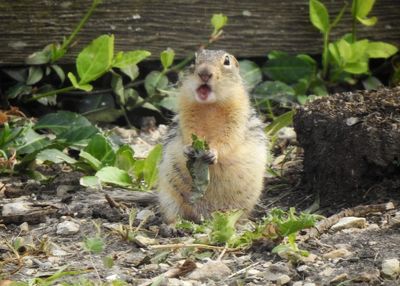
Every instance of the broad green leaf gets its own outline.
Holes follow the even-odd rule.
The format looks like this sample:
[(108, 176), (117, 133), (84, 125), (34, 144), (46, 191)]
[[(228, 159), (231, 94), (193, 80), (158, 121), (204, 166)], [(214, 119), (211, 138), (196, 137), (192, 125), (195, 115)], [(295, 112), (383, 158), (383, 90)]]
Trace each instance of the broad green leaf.
[(213, 33), (211, 34), (215, 35), (226, 25), (228, 21), (228, 17), (223, 14), (213, 14), (212, 18), (211, 19), (211, 23), (214, 29)]
[(89, 92), (87, 91), (91, 91), (93, 88), (93, 86), (89, 84), (80, 84), (78, 83), (76, 78), (74, 74), (70, 72), (67, 75), (70, 80), (72, 84), (76, 89), (80, 89)]
[(330, 20), (328, 11), (324, 4), (317, 0), (310, 0), (309, 3), (309, 14), (311, 23), (319, 30), (323, 33), (327, 33), (329, 30)]
[(139, 70), (137, 66), (138, 65), (130, 65), (123, 68), (120, 68), (121, 72), (122, 72), (129, 77), (131, 81), (132, 81), (137, 78), (139, 74)]
[(376, 24), (378, 19), (374, 16), (375, 17), (367, 18), (363, 18), (357, 17), (357, 20), (361, 23), (366, 26), (372, 26)]
[(162, 147), (159, 143), (152, 150), (144, 161), (143, 170), (143, 177), (149, 189), (153, 187), (156, 182), (158, 178), (158, 164), (161, 159), (162, 155)]
[(23, 138), (18, 138), (15, 143), (16, 147), (16, 150), (18, 155), (34, 153), (35, 152), (43, 149), (51, 144), (49, 139), (44, 136), (39, 134), (29, 127), (24, 133), (21, 133), (22, 136), (23, 134)]
[(21, 96), (29, 94), (32, 92), (32, 87), (20, 82), (18, 83), (7, 90), (5, 94), (6, 94), (7, 98), (11, 99)]
[(175, 55), (175, 53), (173, 49), (168, 48), (168, 49), (161, 52), (160, 56), (160, 60), (164, 69), (165, 70), (166, 70), (172, 65)]
[(294, 91), (295, 89), (295, 94), (296, 96), (305, 95), (307, 92), (308, 88), (310, 84), (309, 80), (305, 79), (301, 79), (294, 85), (293, 86)]
[(44, 50), (36, 52), (30, 55), (25, 59), (25, 63), (28, 65), (40, 65), (49, 63), (51, 58), (51, 52), (47, 50), (44, 49)]
[(117, 97), (117, 102), (121, 105), (125, 105), (126, 102), (125, 101), (124, 88), (122, 78), (121, 76), (117, 74), (113, 74), (112, 76), (111, 85), (113, 91)]
[(127, 173), (131, 175), (135, 175), (135, 165), (134, 152), (132, 148), (128, 145), (123, 145), (118, 149), (116, 153), (116, 157), (114, 165), (116, 167), (127, 172)]
[(43, 77), (43, 71), (41, 67), (37, 66), (32, 66), (29, 68), (28, 77), (26, 81), (26, 84), (29, 85), (33, 85), (40, 81)]
[(82, 150), (79, 155), (83, 160), (82, 161), (87, 163), (92, 169), (97, 171), (101, 169), (102, 168), (102, 164), (100, 160), (99, 160), (89, 153)]
[(82, 85), (97, 79), (105, 73), (111, 68), (113, 58), (114, 50), (114, 35), (103, 35), (92, 41), (89, 45), (80, 52), (77, 58), (76, 63), (78, 74), (80, 78), (79, 84)]
[(65, 74), (62, 68), (59, 66), (55, 64), (54, 64), (50, 66), (56, 73), (59, 78), (61, 83), (63, 83), (65, 79)]
[(363, 61), (352, 63), (347, 63), (343, 68), (343, 70), (349, 73), (354, 74), (363, 74), (368, 72), (369, 70), (368, 61), (365, 60)]
[(375, 90), (382, 86), (383, 86), (382, 82), (377, 78), (373, 76), (369, 76), (369, 77), (363, 80), (362, 83), (365, 89), (368, 90)]
[(178, 112), (178, 100), (176, 95), (168, 95), (168, 96), (163, 98), (158, 104), (158, 106), (160, 106), (176, 113)]
[(277, 51), (275, 50), (268, 53), (268, 59), (275, 59), (287, 57), (288, 55), (287, 53), (282, 51)]
[(85, 186), (83, 187), (88, 187), (97, 189), (101, 189), (101, 183), (99, 178), (95, 176), (84, 176), (80, 178), (80, 185)]
[(104, 136), (100, 134), (95, 134), (84, 149), (83, 151), (87, 152), (98, 160), (100, 161), (102, 166), (113, 166), (115, 161), (116, 155), (113, 149), (111, 144)]
[(243, 60), (239, 62), (240, 72), (240, 74), (248, 90), (252, 90), (257, 84), (261, 82), (262, 78), (262, 74), (261, 70), (257, 64), (251, 61), (247, 60)]
[(94, 126), (79, 126), (77, 127), (72, 127), (57, 135), (57, 140), (59, 141), (78, 146), (86, 146), (88, 140), (94, 136), (95, 134), (99, 132), (99, 130)]
[(143, 60), (151, 55), (151, 53), (147, 51), (143, 50), (134, 50), (136, 51), (124, 52), (119, 52), (115, 58), (113, 63), (112, 66), (115, 67), (122, 69), (124, 68), (128, 68), (129, 66), (136, 65)]
[(274, 119), (274, 121), (269, 124), (265, 129), (265, 131), (269, 136), (273, 136), (281, 129), (288, 126), (292, 125), (293, 121), (294, 110), (290, 111), (289, 111), (281, 115)]
[(141, 160), (136, 160), (135, 162), (134, 169), (136, 177), (141, 180), (141, 178), (142, 180), (144, 175), (143, 173), (145, 160), (143, 159), (139, 159)]
[(159, 89), (164, 89), (167, 87), (168, 83), (169, 82), (167, 77), (162, 73), (158, 71), (152, 71), (146, 76), (145, 81), (145, 88), (148, 95), (150, 96), (154, 95), (157, 91)]
[(300, 79), (304, 78), (309, 79), (315, 76), (316, 72), (316, 62), (311, 59), (311, 58), (304, 55), (297, 56), (293, 56), (281, 57), (274, 59), (268, 60), (264, 66), (262, 70), (270, 79), (279, 81), (284, 82), (288, 84), (292, 84), (297, 83)]
[(376, 0), (353, 0), (352, 3), (352, 12), (353, 16), (364, 18), (364, 17), (368, 16), (374, 5), (375, 1)]
[(395, 46), (384, 42), (369, 42), (368, 46), (366, 50), (367, 54), (370, 58), (388, 58), (397, 53), (399, 49)]
[(282, 82), (278, 81), (265, 81), (259, 85), (255, 88), (253, 94), (257, 101), (257, 104), (261, 104), (265, 99), (281, 102), (294, 101), (295, 97), (295, 90), (290, 86)]
[(320, 80), (316, 80), (311, 83), (310, 88), (313, 94), (319, 96), (324, 96), (328, 95), (328, 91), (326, 86), (324, 82), (325, 81)]
[(39, 152), (36, 157), (36, 160), (44, 162), (47, 162), (45, 161), (56, 163), (56, 164), (65, 162), (69, 164), (75, 164), (77, 161), (58, 149), (46, 149)]
[(26, 68), (19, 68), (17, 69), (11, 68), (9, 69), (2, 69), (2, 71), (10, 77), (18, 82), (25, 83), (28, 77), (28, 69)]
[(132, 181), (128, 173), (127, 172), (116, 167), (114, 167), (109, 166), (101, 169), (94, 175), (99, 178), (101, 182), (116, 185), (123, 187), (127, 187), (132, 186)]
[(56, 113), (51, 113), (44, 116), (40, 118), (33, 128), (36, 129), (48, 129), (55, 133), (56, 135), (61, 133), (69, 129), (78, 127), (89, 126), (93, 125), (83, 116), (76, 113), (71, 112), (67, 111), (60, 111)]

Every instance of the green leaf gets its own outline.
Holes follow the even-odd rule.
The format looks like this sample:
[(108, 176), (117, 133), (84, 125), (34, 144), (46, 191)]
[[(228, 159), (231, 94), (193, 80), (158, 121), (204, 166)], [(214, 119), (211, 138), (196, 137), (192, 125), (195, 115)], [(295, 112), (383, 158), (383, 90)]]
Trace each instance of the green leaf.
[(102, 164), (101, 161), (96, 158), (92, 155), (87, 152), (83, 151), (82, 150), (79, 154), (80, 158), (82, 158), (82, 160), (80, 161), (86, 162), (93, 170), (97, 171), (101, 169), (102, 168)]
[(160, 57), (161, 62), (164, 69), (165, 70), (166, 70), (172, 65), (175, 55), (175, 53), (173, 49), (168, 48), (168, 49), (161, 52)]
[(60, 111), (56, 113), (51, 113), (44, 116), (40, 118), (33, 128), (36, 129), (49, 129), (57, 135), (63, 132), (72, 128), (87, 126), (92, 126), (92, 124), (83, 116), (76, 113), (71, 112), (67, 111)]
[(2, 69), (2, 71), (10, 77), (18, 82), (25, 83), (28, 77), (28, 69), (26, 68), (22, 68), (16, 69), (12, 68), (10, 69)]
[(362, 81), (362, 83), (365, 89), (368, 90), (375, 90), (384, 85), (383, 84), (378, 78), (377, 78), (373, 76), (370, 76), (368, 77)]
[(363, 74), (368, 72), (369, 70), (368, 62), (365, 60), (363, 61), (352, 63), (347, 63), (343, 68), (343, 70), (349, 73), (354, 74)]
[(122, 72), (129, 77), (131, 81), (132, 81), (137, 78), (139, 74), (139, 70), (137, 66), (138, 65), (130, 65), (123, 68), (120, 68), (121, 72)]
[(55, 64), (54, 64), (50, 66), (56, 73), (59, 78), (61, 83), (63, 83), (65, 79), (65, 74), (62, 68), (59, 66)]
[(239, 62), (240, 72), (240, 74), (248, 90), (252, 90), (256, 85), (262, 81), (262, 74), (261, 70), (257, 64), (251, 61), (247, 60), (243, 60)]
[(199, 152), (204, 151), (202, 152), (209, 150), (209, 147), (206, 141), (198, 138), (198, 136), (194, 134), (191, 135), (192, 139), (192, 146), (194, 150)]
[(113, 91), (117, 97), (117, 101), (120, 105), (124, 105), (126, 104), (125, 100), (124, 89), (122, 78), (121, 76), (115, 73), (112, 75), (111, 86)]
[(74, 144), (72, 145), (82, 146), (80, 145), (86, 146), (87, 141), (91, 138), (97, 133), (100, 131), (94, 126), (78, 126), (76, 127), (72, 127), (57, 135), (57, 140), (63, 142), (67, 143), (69, 145)]
[(254, 90), (253, 95), (256, 100), (258, 105), (263, 103), (266, 100), (272, 100), (280, 102), (294, 101), (295, 95), (295, 90), (290, 86), (282, 82), (278, 81), (266, 81), (258, 85)]
[(134, 170), (136, 177), (140, 180), (142, 180), (144, 175), (143, 173), (145, 160), (144, 159), (140, 159), (135, 161)]
[[(114, 261), (112, 257), (110, 256), (106, 256), (102, 258), (103, 264), (103, 266), (109, 269), (113, 267), (114, 265)], [(115, 279), (113, 282), (116, 281)], [(113, 284), (112, 284), (113, 286), (115, 285)], [(122, 283), (121, 285), (123, 285)]]
[(268, 60), (262, 69), (264, 73), (271, 79), (280, 81), (289, 84), (297, 83), (300, 79), (304, 78), (309, 79), (313, 78), (316, 74), (317, 69), (316, 67), (316, 63), (311, 57), (304, 55), (299, 55), (297, 56), (291, 56), (281, 57), (274, 59)]
[(108, 71), (111, 67), (113, 59), (114, 49), (114, 35), (102, 35), (93, 41), (79, 53), (76, 62), (77, 71), (80, 78), (79, 85), (83, 85), (95, 80), (101, 76)]
[(87, 152), (101, 162), (101, 167), (108, 166), (113, 166), (116, 158), (116, 155), (113, 149), (111, 144), (104, 136), (100, 134), (95, 134), (84, 149), (83, 151)]
[(80, 178), (80, 185), (86, 187), (97, 189), (101, 189), (101, 183), (99, 178), (95, 176), (84, 176)]
[(213, 14), (213, 15), (211, 19), (211, 23), (214, 28), (214, 30), (212, 34), (214, 36), (226, 25), (228, 21), (228, 17), (221, 13), (222, 14)]
[(363, 18), (357, 17), (357, 20), (361, 23), (366, 26), (372, 26), (376, 24), (378, 19), (374, 16), (375, 17), (367, 18)]
[(40, 65), (49, 63), (51, 58), (51, 52), (47, 50), (43, 50), (34, 53), (30, 55), (25, 59), (25, 63), (28, 65)]
[(329, 30), (330, 20), (328, 11), (324, 4), (317, 0), (310, 0), (309, 3), (309, 14), (311, 23), (319, 30), (323, 33), (327, 33)]
[(158, 166), (160, 159), (161, 161), (162, 153), (162, 145), (158, 144), (152, 150), (144, 161), (143, 170), (143, 177), (149, 189), (153, 187), (156, 182), (158, 178)]
[(95, 254), (98, 254), (102, 252), (104, 248), (104, 242), (102, 238), (100, 237), (94, 237), (90, 238), (86, 238), (84, 242), (84, 248), (88, 251)]
[(353, 16), (364, 18), (364, 17), (368, 16), (374, 5), (375, 1), (376, 0), (353, 0), (352, 7), (352, 12)]
[(274, 119), (272, 123), (271, 123), (265, 128), (265, 132), (270, 136), (274, 136), (278, 131), (285, 127), (292, 125), (293, 121), (294, 110), (290, 111), (289, 111), (281, 115)]
[(46, 161), (55, 163), (57, 164), (65, 162), (69, 164), (75, 164), (77, 161), (58, 149), (47, 149), (43, 150), (37, 154), (36, 159), (38, 161), (46, 162)]
[(398, 52), (398, 48), (396, 46), (383, 42), (369, 42), (366, 51), (367, 55), (371, 58), (388, 58), (390, 57)]
[(128, 173), (127, 172), (116, 167), (112, 167), (108, 166), (101, 169), (94, 175), (99, 178), (101, 182), (116, 185), (123, 187), (128, 187), (132, 186), (132, 181)]
[(30, 94), (32, 91), (32, 87), (20, 82), (18, 83), (7, 90), (5, 94), (6, 94), (7, 98), (12, 99), (16, 98), (16, 97)]
[(134, 50), (136, 51), (124, 52), (119, 52), (116, 56), (112, 65), (114, 67), (116, 67), (122, 69), (127, 68), (131, 66), (136, 65), (143, 60), (151, 55), (151, 53), (147, 51), (143, 50)]
[(78, 83), (76, 78), (74, 74), (70, 72), (67, 75), (70, 80), (72, 84), (76, 89), (80, 89), (89, 92), (87, 91), (91, 91), (93, 88), (93, 86), (89, 84), (80, 84)]
[(17, 155), (28, 154), (30, 154), (43, 149), (44, 148), (50, 145), (50, 140), (42, 135), (39, 134), (30, 128), (27, 128), (26, 131), (21, 133), (20, 135), (23, 135), (23, 138), (18, 138), (18, 140), (16, 143), (16, 147)]
[(40, 81), (42, 79), (43, 75), (43, 71), (41, 67), (36, 66), (32, 66), (29, 68), (28, 77), (26, 81), (26, 84), (29, 85), (33, 85)]
[(167, 77), (162, 73), (158, 71), (152, 71), (146, 76), (145, 81), (145, 88), (148, 95), (150, 96), (154, 95), (157, 91), (159, 89), (164, 89), (167, 87), (168, 83), (169, 82)]
[(217, 212), (213, 212), (212, 217), (211, 226), (212, 230), (210, 234), (210, 242), (220, 244), (228, 243), (235, 233), (236, 231), (235, 225), (242, 215), (244, 211), (238, 210), (234, 211), (228, 212), (227, 213)]
[(133, 175), (135, 174), (135, 165), (134, 152), (132, 148), (128, 145), (123, 145), (118, 149), (116, 153), (116, 157), (114, 165), (116, 167), (127, 172), (128, 174)]
[(288, 56), (288, 54), (286, 52), (273, 50), (273, 51), (269, 52), (267, 57), (271, 60), (272, 59), (284, 58)]

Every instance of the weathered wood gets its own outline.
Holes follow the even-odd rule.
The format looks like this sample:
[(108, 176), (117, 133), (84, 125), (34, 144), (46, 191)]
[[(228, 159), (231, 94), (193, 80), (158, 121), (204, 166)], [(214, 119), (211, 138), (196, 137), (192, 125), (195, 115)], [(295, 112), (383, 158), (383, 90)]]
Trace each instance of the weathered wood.
[[(168, 46), (175, 49), (179, 58), (196, 49), (201, 43), (206, 41), (211, 29), (210, 18), (213, 13), (225, 13), (229, 18), (229, 24), (226, 28), (224, 38), (216, 44), (214, 48), (223, 48), (241, 57), (265, 56), (267, 52), (276, 49), (292, 52), (304, 52), (321, 55), (321, 36), (316, 29), (311, 26), (308, 19), (308, 0), (299, 0), (241, 1), (237, 0), (219, 1), (173, 0), (169, 1), (155, 0), (105, 0), (95, 12), (87, 25), (78, 36), (78, 43), (64, 62), (72, 62), (80, 48), (94, 38), (103, 33), (112, 33), (116, 35), (116, 45), (118, 50), (149, 49), (155, 57)], [(26, 56), (52, 42), (61, 40), (72, 31), (90, 5), (91, 0), (73, 1), (43, 0), (0, 0), (0, 65), (21, 64)], [(396, 44), (400, 44), (400, 6), (399, 0), (378, 0), (372, 14), (379, 17), (377, 25), (369, 28), (361, 27), (359, 35), (368, 37), (375, 40), (383, 40)], [(335, 28), (332, 35), (336, 37), (352, 29), (349, 12), (345, 15), (345, 21)], [(343, 4), (342, 0), (325, 1), (332, 15), (336, 15)]]

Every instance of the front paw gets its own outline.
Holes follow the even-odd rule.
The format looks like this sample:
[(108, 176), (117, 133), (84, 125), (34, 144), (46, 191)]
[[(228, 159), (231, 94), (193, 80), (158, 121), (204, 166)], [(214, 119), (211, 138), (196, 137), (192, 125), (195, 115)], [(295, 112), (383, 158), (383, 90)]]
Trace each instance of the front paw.
[(209, 164), (216, 164), (218, 160), (218, 154), (216, 150), (215, 149), (211, 149), (204, 152), (201, 157), (203, 160)]
[(197, 153), (194, 148), (190, 145), (186, 145), (185, 147), (184, 145), (183, 152), (186, 158), (191, 159), (195, 159), (197, 157)]

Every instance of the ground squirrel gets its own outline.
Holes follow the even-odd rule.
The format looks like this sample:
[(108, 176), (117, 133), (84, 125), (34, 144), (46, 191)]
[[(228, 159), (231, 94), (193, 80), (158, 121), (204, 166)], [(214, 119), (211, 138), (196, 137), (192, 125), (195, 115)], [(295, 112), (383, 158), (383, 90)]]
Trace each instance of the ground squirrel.
[[(218, 210), (241, 209), (247, 214), (252, 210), (258, 199), (263, 188), (263, 181), (267, 160), (267, 141), (260, 121), (251, 106), (249, 97), (239, 72), (239, 65), (235, 57), (221, 50), (202, 50), (196, 54), (195, 64), (182, 81), (178, 97), (178, 113), (173, 122), (165, 139), (163, 155), (159, 168), (159, 201), (162, 213), (167, 222), (172, 223), (179, 217), (196, 221), (208, 217), (214, 211)], [(190, 156), (190, 147), (192, 133), (206, 140), (211, 148), (205, 159), (209, 161), (210, 182), (203, 197), (194, 203), (190, 203), (188, 199), (191, 191), (191, 184), (192, 180), (186, 167), (187, 156)]]

